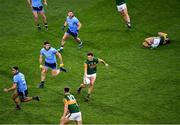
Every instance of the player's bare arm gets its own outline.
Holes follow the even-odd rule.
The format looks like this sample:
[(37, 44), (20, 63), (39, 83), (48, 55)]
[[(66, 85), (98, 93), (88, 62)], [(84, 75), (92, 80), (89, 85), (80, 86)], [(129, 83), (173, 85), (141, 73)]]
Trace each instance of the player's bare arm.
[(13, 83), (15, 84), (11, 85), (13, 86), (7, 89), (8, 88), (4, 88), (4, 92), (8, 92), (16, 89), (17, 88), (17, 84)]
[(98, 58), (98, 60), (99, 62), (104, 64), (106, 66), (110, 66), (102, 59)]
[(78, 25), (78, 28), (77, 28), (79, 31), (82, 25), (79, 21), (77, 25)]
[(42, 68), (43, 56), (41, 55), (40, 54), (39, 59), (40, 68)]
[(64, 66), (63, 65), (63, 62), (62, 55), (58, 52), (57, 51), (56, 55), (59, 59), (60, 63), (60, 67)]

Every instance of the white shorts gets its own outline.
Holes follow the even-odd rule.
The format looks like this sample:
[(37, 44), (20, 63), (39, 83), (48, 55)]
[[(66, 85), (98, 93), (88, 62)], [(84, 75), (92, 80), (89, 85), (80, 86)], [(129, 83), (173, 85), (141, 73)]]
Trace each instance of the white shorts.
[(117, 8), (119, 12), (121, 12), (125, 9), (127, 8), (126, 3), (120, 5), (118, 5)]
[(76, 112), (78, 113), (70, 113), (65, 117), (72, 121), (82, 121), (82, 119), (81, 112)]
[(96, 77), (96, 73), (88, 75), (87, 74), (87, 78)]
[(160, 42), (160, 38), (159, 37), (155, 37), (153, 41), (153, 44), (151, 44), (151, 47), (154, 48), (158, 47)]
[(84, 80), (83, 80), (85, 84), (88, 84), (86, 85), (90, 84), (90, 78), (94, 77), (95, 79), (96, 77), (96, 73), (88, 75), (87, 76)]

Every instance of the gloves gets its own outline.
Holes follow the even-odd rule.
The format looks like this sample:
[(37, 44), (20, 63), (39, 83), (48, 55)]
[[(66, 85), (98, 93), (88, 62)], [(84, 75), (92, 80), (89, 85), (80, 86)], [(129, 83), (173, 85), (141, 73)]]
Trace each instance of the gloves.
[(38, 66), (41, 68), (44, 66), (42, 65)]
[(106, 62), (105, 66), (108, 67), (109, 66)]
[(58, 66), (63, 67), (65, 65), (62, 63)]

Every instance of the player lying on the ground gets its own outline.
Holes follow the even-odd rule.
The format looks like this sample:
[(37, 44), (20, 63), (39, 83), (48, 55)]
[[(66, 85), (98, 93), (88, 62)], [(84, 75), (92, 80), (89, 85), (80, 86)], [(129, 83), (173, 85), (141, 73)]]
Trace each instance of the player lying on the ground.
[(130, 18), (128, 14), (127, 6), (125, 0), (116, 0), (116, 3), (118, 11), (123, 18), (123, 19), (125, 22), (128, 28), (131, 28)]
[(158, 31), (158, 36), (156, 37), (152, 37), (146, 38), (142, 44), (144, 47), (151, 48), (155, 48), (161, 45), (165, 45), (170, 43), (170, 39), (168, 38), (168, 34), (167, 33), (159, 32)]
[(68, 15), (65, 22), (64, 23), (62, 30), (63, 28), (63, 32), (65, 28), (68, 24), (68, 28), (66, 32), (65, 32), (63, 37), (62, 38), (61, 42), (61, 46), (58, 50), (58, 51), (62, 51), (64, 49), (65, 41), (70, 37), (68, 36), (72, 36), (77, 43), (79, 44), (78, 47), (81, 48), (82, 48), (83, 44), (81, 40), (78, 36), (78, 33), (81, 27), (81, 24), (79, 20), (75, 17), (73, 12), (72, 11), (68, 11)]
[(30, 101), (35, 100), (39, 101), (39, 97), (38, 96), (30, 97), (26, 96), (28, 95), (28, 89), (24, 74), (23, 75), (20, 71), (19, 73), (18, 67), (12, 67), (12, 74), (14, 75), (13, 78), (13, 83), (12, 87), (8, 88), (4, 88), (4, 92), (9, 92), (14, 90), (14, 92), (12, 96), (12, 98), (16, 105), (16, 109), (18, 110), (22, 109), (20, 107), (20, 102), (26, 102)]
[[(56, 48), (51, 47), (50, 43), (47, 41), (45, 41), (43, 47), (40, 52), (39, 60), (41, 71), (41, 81), (38, 86), (38, 88), (44, 88), (44, 85), (46, 77), (47, 72), (49, 68), (52, 69), (52, 76), (56, 76), (62, 71), (66, 72), (66, 69), (62, 66), (64, 66), (61, 54), (55, 49)], [(59, 59), (60, 64), (59, 66), (60, 68), (57, 67), (57, 64), (56, 55)], [(43, 66), (43, 56), (46, 59), (44, 59), (45, 61)]]
[(106, 66), (108, 66), (108, 64), (103, 60), (99, 58), (94, 57), (93, 53), (92, 52), (88, 52), (87, 55), (87, 59), (84, 65), (84, 74), (83, 83), (82, 83), (77, 91), (79, 94), (81, 90), (81, 89), (87, 87), (85, 86), (90, 84), (89, 88), (88, 89), (88, 94), (86, 100), (88, 101), (90, 97), (91, 92), (92, 93), (94, 85), (96, 78), (96, 67), (98, 63), (102, 63)]
[(75, 124), (81, 125), (82, 123), (82, 118), (81, 113), (79, 109), (79, 107), (74, 96), (73, 95), (69, 93), (69, 88), (64, 88), (64, 94), (65, 94), (63, 102), (64, 102), (64, 112), (61, 118), (60, 125), (64, 125), (69, 123), (70, 121), (74, 121), (77, 123)]
[[(47, 30), (48, 30), (48, 26), (46, 16), (43, 8), (43, 4), (42, 4), (41, 0), (27, 0), (32, 10), (32, 11), (34, 18), (35, 25), (37, 26), (38, 30), (41, 30), (40, 24), (38, 22), (38, 14), (40, 14), (42, 18), (44, 25), (46, 29)], [(47, 1), (45, 0), (44, 1), (44, 5), (47, 5)]]

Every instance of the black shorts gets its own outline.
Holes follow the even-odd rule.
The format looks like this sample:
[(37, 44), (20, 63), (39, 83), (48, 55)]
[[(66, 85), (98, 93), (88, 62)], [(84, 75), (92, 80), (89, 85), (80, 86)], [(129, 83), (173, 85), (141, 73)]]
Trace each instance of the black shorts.
[(56, 63), (49, 63), (45, 62), (45, 66), (52, 69), (57, 69), (56, 66), (57, 68)]
[(43, 6), (38, 6), (40, 7), (32, 7), (33, 9), (33, 11), (37, 11), (38, 12), (43, 10)]
[(77, 38), (78, 34), (79, 33), (75, 33), (71, 32), (68, 28), (67, 33), (71, 35), (75, 38)]
[(18, 90), (18, 95), (20, 99), (25, 99), (26, 98), (28, 94), (28, 90), (24, 90), (26, 91), (20, 92)]

